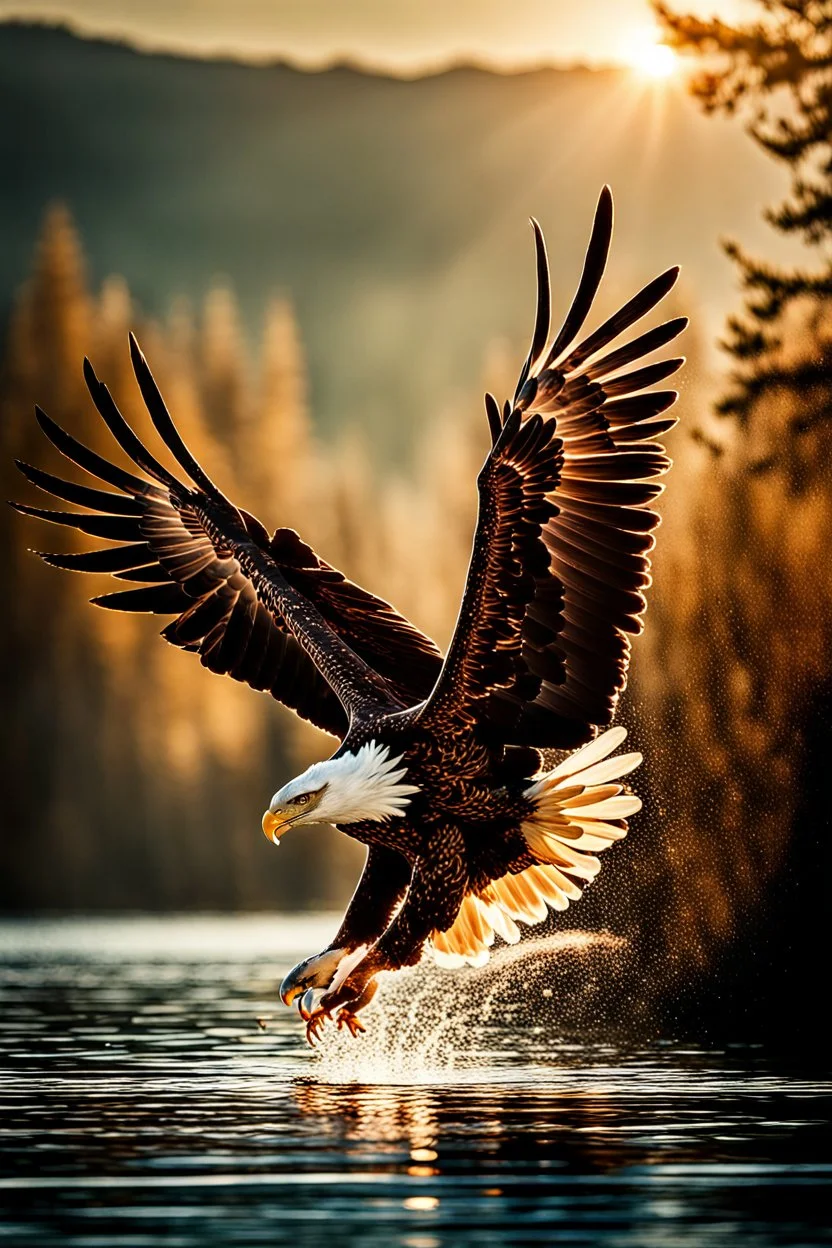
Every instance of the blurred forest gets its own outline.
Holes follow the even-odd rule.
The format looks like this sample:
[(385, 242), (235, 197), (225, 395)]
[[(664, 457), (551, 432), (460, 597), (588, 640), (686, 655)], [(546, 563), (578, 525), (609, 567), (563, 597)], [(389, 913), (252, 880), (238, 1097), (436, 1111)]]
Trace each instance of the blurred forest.
[[(26, 549), (68, 549), (64, 531), (33, 523), (4, 508), (0, 516), (1, 561), (14, 588), (3, 622), (3, 780), (7, 795), (0, 898), (8, 906), (205, 907), (336, 904), (348, 894), (363, 851), (328, 830), (285, 845), (276, 859), (257, 831), (263, 807), (290, 772), (331, 751), (332, 742), (263, 696), (206, 674), (197, 662), (159, 642), (151, 619), (114, 616), (88, 607), (97, 580), (52, 574)], [(268, 310), (257, 367), (246, 356), (233, 292), (220, 285), (210, 292), (198, 317), (179, 304), (165, 325), (137, 320), (126, 284), (114, 277), (95, 293), (88, 288), (80, 242), (66, 209), (55, 208), (46, 219), (31, 275), (12, 313), (0, 384), (3, 496), (19, 498), (24, 487), (12, 462), (58, 460), (32, 418), (33, 399), (89, 445), (112, 457), (110, 437), (91, 405), (79, 364), (88, 353), (131, 421), (148, 423), (129, 365), (126, 333), (135, 328), (186, 439), (228, 493), (270, 524), (292, 524), (335, 565), (392, 600), (442, 642), (447, 638), (462, 587), (475, 511), (474, 477), (489, 443), (480, 404), (437, 412), (408, 475), (380, 471), (358, 428), (322, 443), (312, 433), (307, 405), (303, 353), (290, 303), (277, 299)]]
[[(822, 269), (777, 270), (732, 247), (748, 299), (729, 327), (730, 377), (709, 379), (693, 306), (678, 305), (694, 316), (677, 430), (669, 441), (675, 464), (664, 499), (645, 636), (638, 640), (623, 715), (647, 758), (635, 785), (648, 804), (570, 921), (629, 933), (646, 975), (625, 985), (634, 1005), (653, 994), (651, 974), (670, 987), (698, 983), (678, 1010), (692, 1009), (703, 984), (733, 1000), (741, 974), (793, 995), (811, 989), (815, 972), (809, 952), (823, 937), (832, 837), (827, 771), (832, 742), (831, 432), (832, 296), (827, 255), (832, 227), (829, 136), (830, 56), (812, 51), (832, 30), (825, 7), (783, 2), (762, 6), (787, 25), (756, 29), (743, 43), (719, 23), (693, 25), (660, 10), (680, 47), (728, 57), (726, 71), (698, 81), (700, 97), (711, 110), (765, 103), (751, 119), (752, 140), (788, 166), (796, 199), (768, 215), (778, 231), (798, 235)], [(277, 856), (258, 832), (263, 805), (288, 772), (329, 751), (329, 743), (260, 695), (202, 671), (193, 658), (162, 645), (151, 620), (99, 613), (85, 603), (101, 586), (45, 568), (25, 548), (67, 549), (47, 527), (4, 510), (0, 518), (0, 549), (7, 587), (1, 650), (6, 701), (0, 764), (5, 801), (0, 900), (7, 908), (208, 908), (330, 905), (346, 900), (362, 854), (326, 828), (286, 839)], [(183, 302), (163, 321), (140, 316), (125, 282), (115, 277), (94, 290), (86, 279), (81, 245), (67, 211), (55, 208), (44, 224), (32, 271), (11, 313), (0, 379), (1, 472), (6, 496), (31, 499), (11, 465), (14, 456), (46, 465), (46, 445), (32, 417), (33, 400), (92, 446), (114, 453), (82, 385), (80, 361), (88, 353), (130, 420), (144, 420), (127, 361), (126, 330), (134, 327), (186, 439), (226, 491), (270, 526), (293, 524), (330, 562), (390, 600), (443, 645), (449, 635), (461, 592), (474, 519), (474, 480), (488, 437), (479, 394), (452, 395), (419, 426), (412, 463), (383, 462), (357, 422), (317, 438), (310, 417), (304, 349), (289, 300), (271, 303), (258, 352), (251, 358), (232, 289), (215, 285), (197, 311)], [(481, 368), (490, 388), (510, 394), (519, 356), (496, 343), (485, 348)], [(801, 218), (799, 197), (809, 186), (819, 191)], [(776, 71), (760, 77), (767, 46)], [(781, 34), (791, 59), (770, 48)], [(821, 14), (807, 35), (805, 9)]]
[[(682, 930), (701, 932), (701, 963), (711, 996), (789, 1034), (824, 1007), (817, 964), (828, 948), (828, 902), (832, 865), (832, 817), (828, 771), (832, 742), (832, 580), (829, 557), (832, 528), (832, 6), (827, 0), (760, 0), (742, 25), (682, 14), (659, 2), (654, 5), (667, 42), (701, 62), (689, 86), (707, 114), (739, 115), (751, 141), (788, 174), (788, 193), (762, 213), (773, 233), (797, 242), (800, 258), (791, 266), (752, 256), (734, 239), (723, 244), (740, 278), (743, 306), (729, 318), (723, 343), (730, 364), (710, 431), (692, 430), (712, 455), (681, 534), (670, 516), (664, 538), (657, 608), (638, 673), (652, 722), (660, 724), (664, 737), (685, 743), (682, 761), (673, 749), (658, 750), (651, 780), (678, 833), (669, 850), (687, 861), (672, 903)], [(716, 961), (715, 947), (731, 955)]]

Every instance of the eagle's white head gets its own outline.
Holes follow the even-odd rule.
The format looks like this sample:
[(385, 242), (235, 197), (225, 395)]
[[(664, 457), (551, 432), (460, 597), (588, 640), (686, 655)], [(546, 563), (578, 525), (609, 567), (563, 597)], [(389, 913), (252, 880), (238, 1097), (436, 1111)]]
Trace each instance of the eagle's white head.
[(402, 764), (402, 755), (390, 758), (389, 748), (372, 741), (357, 750), (314, 764), (275, 793), (261, 821), (266, 838), (278, 845), (282, 834), (291, 826), (324, 822), (346, 824), (368, 820), (379, 821), (402, 815), (420, 786), (405, 783), (406, 769)]

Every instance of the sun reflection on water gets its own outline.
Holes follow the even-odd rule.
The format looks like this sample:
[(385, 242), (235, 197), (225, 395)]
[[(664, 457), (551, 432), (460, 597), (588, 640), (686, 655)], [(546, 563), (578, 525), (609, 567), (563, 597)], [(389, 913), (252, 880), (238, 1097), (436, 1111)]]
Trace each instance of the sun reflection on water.
[[(785, 1242), (829, 1243), (828, 1186), (832, 1170), (832, 1085), (825, 1079), (775, 1070), (755, 1051), (708, 1050), (616, 1038), (617, 1014), (634, 1018), (632, 1001), (611, 1008), (610, 989), (630, 952), (622, 941), (566, 933), (502, 953), (490, 966), (462, 976), (422, 967), (383, 988), (366, 1036), (354, 1042), (330, 1029), (320, 1055), (307, 1051), (296, 1014), (276, 1007), (276, 986), (284, 970), (325, 934), (306, 919), (290, 948), (291, 923), (259, 919), (142, 920), (119, 924), (0, 925), (0, 1062), (4, 1070), (4, 1120), (0, 1138), (0, 1200), (5, 1238), (13, 1243), (110, 1245), (153, 1248), (175, 1229), (178, 1248), (199, 1248), (206, 1243), (319, 1245), (324, 1225), (365, 1248), (515, 1245), (519, 1224), (535, 1231), (530, 1242), (617, 1248), (673, 1242), (683, 1248), (715, 1248), (731, 1242), (774, 1248)], [(271, 938), (274, 964), (262, 962), (265, 939)]]

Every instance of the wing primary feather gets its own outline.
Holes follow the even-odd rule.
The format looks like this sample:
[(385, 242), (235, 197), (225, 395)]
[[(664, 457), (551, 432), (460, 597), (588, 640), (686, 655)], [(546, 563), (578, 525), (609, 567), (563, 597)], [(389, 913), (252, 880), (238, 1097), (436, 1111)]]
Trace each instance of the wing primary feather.
[(564, 371), (573, 371), (653, 309), (669, 292), (677, 281), (680, 271), (679, 266), (673, 266), (653, 280), (634, 296), (596, 330), (563, 361), (561, 366)]
[(153, 565), (130, 569), (114, 573), (114, 579), (130, 582), (141, 583), (168, 583), (174, 579), (166, 569), (157, 563)]
[(15, 460), (16, 466), (23, 476), (40, 489), (65, 501), (110, 514), (137, 516), (141, 515), (141, 507), (135, 499), (128, 496), (102, 491), (64, 480), (19, 460)]
[(222, 497), (221, 493), (190, 451), (184, 442), (171, 417), (151, 370), (134, 334), (130, 331), (129, 340), (131, 360), (138, 385), (154, 426), (165, 444), (183, 469), (200, 488), (213, 497)]
[(674, 428), (679, 421), (676, 417), (651, 421), (646, 421), (616, 428), (614, 432), (614, 439), (616, 446), (631, 444), (639, 450), (663, 453), (665, 449), (663, 445), (652, 440), (665, 434)]
[(610, 188), (606, 185), (602, 190), (598, 203), (579, 285), (565, 320), (544, 361), (543, 368), (549, 368), (556, 359), (571, 343), (582, 327), (590, 310), (605, 270), (613, 231), (613, 202)]
[(621, 427), (639, 422), (660, 414), (672, 407), (678, 397), (678, 392), (674, 390), (654, 391), (647, 394), (642, 394), (605, 402), (602, 413), (614, 432)]
[(604, 382), (604, 393), (611, 398), (636, 392), (644, 389), (663, 380), (680, 369), (685, 361), (684, 357), (676, 357), (653, 364)]
[(648, 331), (587, 367), (584, 375), (591, 380), (599, 380), (632, 362), (650, 354), (674, 339), (685, 330), (688, 324), (688, 317), (677, 317)]
[(79, 553), (53, 553), (36, 551), (40, 558), (49, 565), (60, 569), (83, 572), (98, 573), (121, 573), (127, 571), (134, 571), (141, 567), (154, 564), (157, 558), (145, 541), (132, 544)]
[(80, 442), (64, 430), (36, 404), (35, 413), (40, 428), (62, 455), (90, 474), (128, 494), (136, 496), (157, 495), (161, 494), (160, 487), (137, 477), (107, 460)]
[(191, 601), (180, 586), (171, 583), (133, 590), (120, 591), (95, 597), (90, 600), (93, 605), (112, 610), (177, 615), (189, 606)]
[(521, 371), (514, 397), (515, 403), (532, 369), (545, 349), (549, 334), (551, 317), (551, 290), (549, 264), (543, 234), (539, 224), (535, 218), (531, 218), (535, 245), (537, 280), (537, 301), (535, 322), (530, 349)]
[(486, 393), (485, 398), (485, 405), (492, 445), (495, 445), (502, 428), (502, 420), (499, 406), (494, 396), (490, 393)]
[(137, 541), (141, 536), (138, 519), (131, 517), (109, 516), (101, 515), (87, 516), (72, 512), (62, 512), (38, 508), (10, 501), (10, 506), (19, 513), (48, 521), (59, 525), (76, 528), (78, 531), (116, 541)]
[(83, 368), (85, 380), (96, 408), (115, 439), (128, 456), (135, 463), (159, 483), (181, 494), (184, 488), (181, 482), (159, 463), (143, 444), (120, 412), (105, 384), (99, 381), (89, 360), (85, 358)]

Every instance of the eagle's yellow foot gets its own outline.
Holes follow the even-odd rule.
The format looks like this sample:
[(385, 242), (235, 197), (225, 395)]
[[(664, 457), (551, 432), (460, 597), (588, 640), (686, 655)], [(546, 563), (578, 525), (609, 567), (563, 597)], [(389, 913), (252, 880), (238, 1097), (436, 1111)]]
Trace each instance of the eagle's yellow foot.
[(331, 1016), (326, 1009), (316, 1008), (309, 1016), (306, 1027), (306, 1038), (309, 1045), (314, 1048), (316, 1043), (321, 1037), (325, 1023)]
[(345, 1025), (353, 1037), (356, 1037), (367, 1030), (357, 1015), (347, 1008), (342, 1008), (337, 1015), (337, 1026), (340, 1031)]

